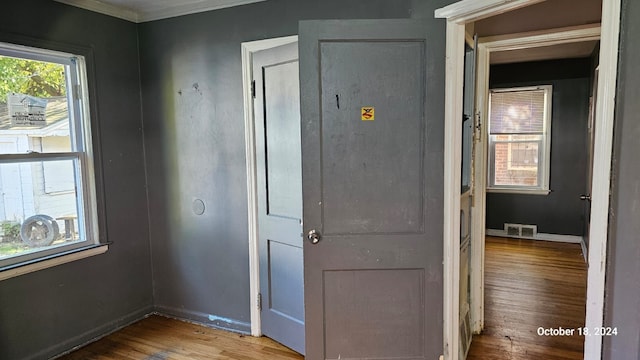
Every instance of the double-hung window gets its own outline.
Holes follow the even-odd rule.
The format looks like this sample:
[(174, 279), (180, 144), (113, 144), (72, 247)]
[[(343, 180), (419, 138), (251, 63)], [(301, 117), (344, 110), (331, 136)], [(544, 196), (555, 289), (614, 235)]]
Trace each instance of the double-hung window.
[(98, 245), (98, 228), (96, 199), (85, 61), (84, 56), (36, 48), (0, 43), (0, 269), (10, 269)]
[(552, 85), (512, 88), (506, 89), (494, 89), (490, 91), (489, 102), (489, 152), (488, 191), (505, 192), (547, 194), (549, 190), (550, 142), (552, 95)]

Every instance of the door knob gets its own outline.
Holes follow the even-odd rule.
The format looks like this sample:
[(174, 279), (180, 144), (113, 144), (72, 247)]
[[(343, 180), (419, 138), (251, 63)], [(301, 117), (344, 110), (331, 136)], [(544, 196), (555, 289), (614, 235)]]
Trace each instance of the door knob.
[(320, 235), (315, 229), (308, 231), (307, 239), (313, 244), (317, 244), (320, 240)]
[(582, 200), (586, 200), (591, 201), (591, 196), (589, 195), (581, 195), (580, 198)]

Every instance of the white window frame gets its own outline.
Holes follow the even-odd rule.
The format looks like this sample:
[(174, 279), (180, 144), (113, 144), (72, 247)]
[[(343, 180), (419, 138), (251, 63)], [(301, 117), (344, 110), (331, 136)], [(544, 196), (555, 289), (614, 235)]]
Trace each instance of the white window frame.
[(24, 163), (57, 160), (73, 160), (76, 188), (77, 220), (76, 227), (81, 241), (49, 247), (45, 249), (11, 257), (0, 260), (0, 280), (23, 274), (106, 252), (109, 245), (100, 241), (99, 221), (94, 158), (92, 139), (92, 125), (90, 113), (89, 93), (87, 77), (87, 65), (85, 56), (65, 52), (15, 44), (0, 41), (0, 55), (39, 61), (43, 61), (61, 64), (65, 66), (71, 147), (71, 152), (11, 154), (0, 154), (0, 163)]
[[(553, 85), (542, 85), (538, 86), (528, 86), (504, 88), (495, 88), (490, 90), (488, 105), (488, 114), (491, 114), (491, 96), (495, 93), (513, 92), (543, 90), (545, 93), (544, 97), (545, 101), (544, 108), (543, 129), (542, 140), (539, 144), (539, 152), (541, 152), (538, 163), (538, 186), (512, 185), (494, 185), (495, 163), (495, 144), (501, 142), (511, 144), (511, 141), (494, 141), (491, 136), (491, 121), (489, 118), (487, 122), (489, 128), (487, 145), (488, 149), (487, 192), (500, 193), (530, 194), (541, 195), (546, 195), (550, 193), (549, 181), (550, 177), (551, 143), (552, 103)], [(519, 135), (515, 133), (510, 135)]]

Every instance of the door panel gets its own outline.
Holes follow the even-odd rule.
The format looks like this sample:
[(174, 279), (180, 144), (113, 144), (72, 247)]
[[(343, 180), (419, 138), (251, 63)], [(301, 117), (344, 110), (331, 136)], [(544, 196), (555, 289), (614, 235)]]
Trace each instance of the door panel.
[(265, 147), (267, 154), (266, 167), (267, 211), (268, 215), (287, 217), (300, 221), (302, 200), (301, 177), (299, 103), (298, 61), (292, 61), (263, 67), (264, 89), (265, 99)]
[(427, 97), (429, 64), (434, 58), (429, 52), (426, 26), (416, 20), (351, 20), (347, 21), (302, 21), (300, 27), (302, 149), (303, 156), (303, 215), (305, 233), (314, 230), (320, 235), (320, 242), (304, 241), (306, 359), (434, 359), (442, 352), (442, 183), (436, 179), (442, 168), (442, 143), (434, 140), (443, 134), (428, 132), (430, 121), (443, 122), (441, 117), (428, 118), (430, 106), (440, 105), (436, 97)]
[[(324, 289), (325, 323), (326, 359), (372, 358), (420, 358), (424, 353), (423, 339), (424, 335), (423, 319), (414, 315), (424, 313), (424, 271), (420, 269), (386, 269), (382, 270), (346, 270), (326, 271), (324, 275)], [(389, 311), (389, 306), (396, 309)], [(370, 315), (377, 314), (375, 318)]]
[[(423, 206), (422, 202), (423, 178), (422, 164), (423, 142), (423, 102), (418, 100), (424, 95), (423, 67), (424, 43), (399, 41), (377, 42), (325, 42), (320, 45), (322, 93), (322, 132), (323, 136), (321, 174), (324, 189), (331, 189), (321, 194), (324, 234), (413, 233), (422, 233)], [(361, 120), (362, 107), (374, 107), (374, 120)], [(364, 54), (376, 54), (363, 62), (352, 60), (360, 58)], [(397, 120), (402, 118), (402, 126), (398, 126)]]
[(297, 44), (290, 44), (254, 53), (253, 58), (253, 69), (256, 92), (254, 103), (258, 193), (258, 231), (260, 262), (260, 290), (262, 297), (262, 332), (267, 336), (299, 352), (304, 354), (304, 333), (303, 258), (301, 233), (302, 199), (299, 103), (299, 86), (297, 52)]

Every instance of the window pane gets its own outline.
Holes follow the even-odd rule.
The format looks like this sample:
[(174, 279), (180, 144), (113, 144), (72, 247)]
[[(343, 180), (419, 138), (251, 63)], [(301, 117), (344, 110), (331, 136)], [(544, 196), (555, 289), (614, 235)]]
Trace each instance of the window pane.
[(490, 134), (518, 133), (544, 133), (545, 89), (541, 90), (512, 91), (496, 92), (491, 92)]
[(2, 233), (0, 240), (0, 259), (21, 255), (81, 241), (79, 234), (79, 216), (75, 186), (75, 159), (67, 160), (51, 160), (0, 164), (0, 221)]
[(509, 152), (508, 169), (518, 169), (537, 170), (538, 160), (538, 143), (510, 143), (509, 146)]
[(0, 142), (13, 145), (0, 147), (0, 154), (22, 154), (30, 152), (69, 152), (72, 148), (70, 140), (70, 120), (67, 93), (67, 78), (68, 66), (56, 63), (0, 56)]
[(494, 145), (492, 149), (493, 167), (493, 177), (492, 185), (499, 186), (521, 186), (532, 187), (539, 186), (540, 157), (542, 153), (543, 135), (491, 135), (490, 140)]

